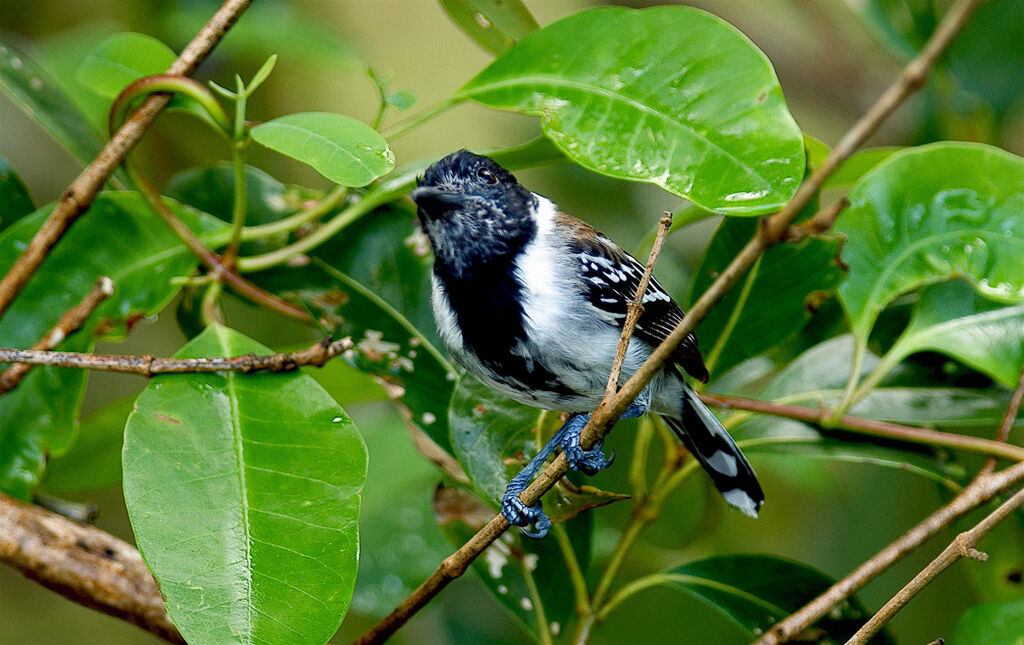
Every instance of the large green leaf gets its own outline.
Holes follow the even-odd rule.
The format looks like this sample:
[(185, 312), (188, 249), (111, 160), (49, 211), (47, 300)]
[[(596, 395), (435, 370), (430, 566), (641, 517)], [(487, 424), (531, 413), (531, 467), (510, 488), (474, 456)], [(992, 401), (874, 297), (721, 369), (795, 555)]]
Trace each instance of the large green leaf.
[(441, 0), (441, 4), (452, 19), (471, 37), (485, 49), (495, 54), (503, 53), (530, 33), (538, 28), (538, 24), (521, 0)]
[(364, 186), (393, 169), (395, 164), (394, 156), (387, 143), (376, 130), (361, 122), (345, 115), (322, 112), (310, 112), (286, 115), (259, 125), (251, 130), (252, 137), (260, 144), (307, 164), (335, 183), (355, 187)]
[(350, 225), (343, 234), (318, 248), (312, 262), (302, 267), (268, 271), (254, 276), (262, 285), (310, 308), (337, 337), (351, 335), (357, 347), (344, 358), (360, 369), (381, 378), (390, 385), (388, 393), (400, 400), (410, 412), (411, 420), (440, 446), (450, 452), (447, 409), (456, 377), (455, 370), (440, 351), (430, 307), (430, 272), (429, 243), (416, 225), (414, 214), (407, 207), (397, 206), (380, 209)]
[[(541, 540), (526, 538), (515, 530), (507, 532), (485, 550), (482, 556), (474, 560), (472, 566), (496, 599), (537, 639), (541, 629), (541, 618), (545, 619), (543, 630), (557, 637), (574, 614), (575, 600), (570, 577), (560, 545), (553, 535)], [(466, 490), (446, 486), (438, 488), (434, 503), (438, 523), (453, 547), (461, 546), (494, 515), (494, 511)], [(559, 528), (564, 527), (582, 571), (586, 572), (590, 560), (592, 525), (592, 515), (585, 514), (562, 523)]]
[(176, 54), (166, 44), (148, 35), (132, 32), (126, 32), (112, 35), (97, 45), (82, 61), (77, 71), (76, 77), (79, 82), (106, 98), (113, 99), (128, 85), (142, 77), (164, 73), (176, 59)]
[(456, 94), (494, 107), (541, 115), (543, 132), (574, 161), (592, 170), (615, 177), (654, 183), (707, 208), (726, 213), (752, 215), (773, 211), (790, 199), (804, 175), (804, 142), (800, 131), (789, 112), (770, 62), (745, 36), (722, 20), (697, 9), (665, 6), (646, 9), (602, 8), (581, 12), (537, 31), (509, 50)]
[[(336, 630), (348, 608), (357, 575), (359, 494), (366, 478), (367, 456), (363, 441), (343, 409), (308, 375), (295, 372), (254, 374), (228, 373), (165, 375), (154, 379), (140, 396), (127, 424), (123, 456), (124, 494), (138, 545), (160, 586), (172, 619), (187, 640), (197, 643), (304, 643), (322, 645)], [(272, 353), (267, 348), (228, 328), (213, 325), (176, 354), (182, 358)]]
[(947, 142), (898, 151), (863, 177), (850, 192), (850, 206), (837, 223), (837, 230), (848, 237), (841, 255), (850, 269), (839, 293), (858, 343), (863, 346), (880, 311), (898, 295), (921, 286), (959, 276), (971, 280), (982, 295), (1008, 303), (1024, 302), (1024, 159), (993, 147), (975, 144)]
[[(174, 233), (155, 216), (141, 197), (134, 193), (103, 193), (57, 245), (0, 321), (0, 346), (22, 348), (31, 346), (58, 321), (61, 315), (84, 297), (101, 274), (112, 278), (116, 292), (96, 309), (83, 328), (57, 347), (69, 351), (90, 351), (97, 337), (120, 338), (139, 318), (159, 312), (181, 288), (170, 280), (191, 273), (199, 262)], [(69, 448), (75, 435), (77, 411), (85, 381), (84, 371), (38, 367), (32, 369), (17, 388), (0, 399), (0, 489), (25, 499), (39, 482), (47, 454), (59, 455)], [(52, 210), (52, 204), (22, 219), (0, 234), (0, 275), (6, 272)], [(220, 233), (228, 229), (222, 222), (171, 203), (172, 210), (201, 237)]]
[(965, 280), (955, 280), (928, 287), (923, 291), (910, 323), (901, 336), (887, 353), (886, 361), (897, 362), (915, 352), (931, 350), (945, 353), (1011, 387), (1015, 386), (1024, 363), (1024, 305), (1003, 306), (979, 296)]
[(18, 219), (34, 211), (35, 207), (32, 199), (25, 185), (6, 159), (0, 156), (0, 232)]
[(3, 42), (0, 46), (0, 87), (30, 116), (41, 124), (45, 130), (65, 147), (81, 162), (90, 163), (105, 145), (100, 133), (90, 126), (89, 118), (42, 68), (23, 53), (13, 48), (9, 43)]
[[(698, 326), (698, 334), (709, 370), (714, 374), (720, 373), (779, 344), (799, 331), (823, 299), (836, 288), (844, 274), (837, 261), (839, 243), (836, 239), (806, 238), (800, 242), (770, 247), (736, 286), (708, 315)], [(756, 232), (758, 224), (756, 220), (727, 218), (719, 227), (703, 259), (691, 287), (691, 301), (704, 292)]]
[[(729, 555), (713, 557), (685, 564), (668, 571), (665, 584), (685, 591), (701, 599), (754, 637), (768, 630), (777, 622), (819, 595), (835, 582), (829, 576), (804, 564), (768, 555)], [(856, 597), (852, 597), (814, 625), (825, 633), (815, 638), (816, 643), (842, 642), (854, 633), (870, 615)], [(874, 645), (881, 645), (895, 642), (883, 631), (870, 641)]]
[(1024, 645), (1024, 598), (1004, 602), (980, 604), (970, 608), (963, 614), (957, 623), (951, 643), (977, 645)]

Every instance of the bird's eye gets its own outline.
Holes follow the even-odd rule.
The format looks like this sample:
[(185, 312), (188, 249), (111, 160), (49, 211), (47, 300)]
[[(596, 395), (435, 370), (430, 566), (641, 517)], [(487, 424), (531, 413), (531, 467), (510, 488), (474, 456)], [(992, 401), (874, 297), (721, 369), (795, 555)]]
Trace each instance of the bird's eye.
[(486, 168), (481, 168), (477, 170), (477, 176), (480, 181), (487, 184), (493, 184), (497, 183), (497, 177), (491, 171)]

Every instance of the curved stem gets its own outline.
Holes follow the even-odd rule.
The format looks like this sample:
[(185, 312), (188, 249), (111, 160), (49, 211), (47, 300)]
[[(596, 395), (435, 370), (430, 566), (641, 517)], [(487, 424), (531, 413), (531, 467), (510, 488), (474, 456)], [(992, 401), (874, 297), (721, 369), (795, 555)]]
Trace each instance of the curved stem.
[(382, 135), (390, 141), (396, 139), (421, 125), (461, 102), (466, 99), (458, 98), (451, 98), (436, 104), (383, 131)]
[(553, 645), (552, 637), (543, 602), (530, 568), (526, 564), (524, 559), (521, 563), (524, 581), (531, 599), (537, 621), (537, 631), (541, 645)]
[(573, 588), (577, 613), (581, 618), (591, 612), (591, 604), (585, 578), (574, 548), (562, 523), (554, 523), (552, 527), (553, 534), (562, 552)]
[(875, 388), (908, 354), (897, 340), (872, 371), (866, 376), (849, 396), (844, 412), (855, 405)]
[(245, 159), (244, 142), (236, 141), (232, 147), (232, 159), (234, 179), (234, 191), (232, 209), (232, 221), (231, 238), (226, 250), (222, 255), (223, 262), (228, 266), (232, 266), (236, 259), (243, 229), (245, 224), (247, 211), (247, 193), (245, 167)]
[(109, 128), (112, 133), (124, 119), (130, 106), (136, 99), (156, 93), (176, 93), (185, 95), (193, 99), (202, 106), (217, 131), (230, 140), (234, 131), (231, 121), (213, 93), (200, 83), (190, 78), (174, 75), (161, 74), (146, 77), (138, 80), (127, 86), (118, 96), (112, 105), (109, 115)]
[(659, 572), (638, 578), (621, 587), (602, 607), (595, 618), (599, 621), (603, 621), (620, 604), (631, 596), (650, 587), (676, 582), (683, 582), (692, 580), (692, 576)]
[(314, 206), (297, 212), (290, 216), (277, 221), (261, 225), (244, 227), (241, 234), (241, 241), (249, 241), (263, 238), (282, 233), (295, 231), (303, 225), (320, 217), (334, 210), (344, 199), (348, 193), (348, 187), (337, 185), (323, 196)]
[(844, 389), (842, 397), (833, 410), (831, 416), (823, 420), (823, 424), (834, 425), (841, 419), (852, 404), (853, 396), (858, 384), (863, 362), (863, 359), (866, 352), (866, 338), (863, 343), (858, 339), (854, 339), (855, 344), (850, 376)]

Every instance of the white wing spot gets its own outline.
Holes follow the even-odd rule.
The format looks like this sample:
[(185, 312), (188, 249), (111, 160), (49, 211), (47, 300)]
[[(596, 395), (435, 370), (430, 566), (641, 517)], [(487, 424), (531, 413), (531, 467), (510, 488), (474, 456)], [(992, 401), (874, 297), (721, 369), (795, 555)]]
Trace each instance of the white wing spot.
[(757, 506), (749, 495), (741, 489), (737, 488), (721, 493), (728, 503), (736, 508), (749, 517), (758, 518), (758, 513)]
[(707, 463), (718, 472), (728, 477), (735, 477), (738, 472), (738, 467), (736, 457), (732, 455), (727, 454), (721, 450), (717, 450), (711, 457), (707, 459)]

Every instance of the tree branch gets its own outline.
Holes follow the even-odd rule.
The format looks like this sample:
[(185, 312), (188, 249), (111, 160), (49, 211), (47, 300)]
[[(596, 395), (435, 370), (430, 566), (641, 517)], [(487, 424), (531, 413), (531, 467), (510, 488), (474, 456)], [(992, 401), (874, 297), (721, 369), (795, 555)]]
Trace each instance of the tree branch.
[(225, 371), (236, 371), (247, 373), (258, 371), (289, 371), (301, 366), (311, 365), (319, 367), (332, 358), (352, 348), (353, 344), (350, 337), (331, 342), (327, 339), (298, 352), (263, 355), (249, 354), (230, 358), (212, 357), (188, 359), (155, 357), (151, 355), (113, 355), (0, 348), (0, 362), (128, 373), (149, 377), (169, 373), (191, 373)]
[[(49, 350), (59, 344), (68, 336), (78, 330), (101, 302), (113, 294), (114, 288), (113, 282), (107, 276), (101, 276), (90, 291), (79, 303), (64, 313), (52, 329), (32, 346), (31, 350)], [(0, 395), (14, 389), (31, 367), (31, 364), (19, 363), (0, 373)], [(8, 362), (0, 359), (0, 363)]]
[[(1014, 461), (1024, 461), (1024, 448), (993, 440), (927, 429), (844, 415), (833, 427), (873, 436), (970, 451)], [(823, 425), (830, 420), (829, 411), (788, 404), (780, 404), (733, 396), (713, 394), (700, 394), (701, 399), (707, 404), (722, 408), (751, 411)]]
[(137, 550), (130, 545), (94, 527), (74, 521), (0, 493), (0, 561), (18, 570), (24, 575), (75, 602), (132, 623), (172, 643), (185, 643), (168, 616), (159, 589)]
[[(759, 231), (697, 301), (683, 320), (613, 397), (605, 397), (581, 433), (581, 448), (587, 449), (606, 434), (625, 409), (667, 362), (675, 349), (720, 299), (724, 297), (769, 246), (783, 238), (792, 222), (844, 160), (850, 156), (907, 97), (922, 86), (933, 63), (950, 44), (981, 0), (960, 0), (950, 11), (926, 44), (922, 53), (905, 67), (899, 77), (840, 141), (823, 162), (800, 186), (791, 200), (776, 214), (763, 220)], [(510, 526), (500, 513), (453, 554), (444, 560), (434, 573), (388, 615), (355, 642), (361, 644), (382, 643), (450, 582), (464, 573), (471, 562)], [(564, 455), (559, 454), (519, 497), (525, 504), (532, 505), (569, 470)]]
[[(0, 282), (0, 313), (1, 317), (53, 247), (76, 220), (87, 210), (106, 181), (170, 100), (168, 95), (156, 95), (147, 99), (142, 104), (107, 143), (98, 155), (67, 188), (53, 211), (8, 272)], [(166, 73), (185, 76), (193, 72), (250, 4), (251, 0), (226, 0), (210, 20), (198, 33), (169, 68)]]

